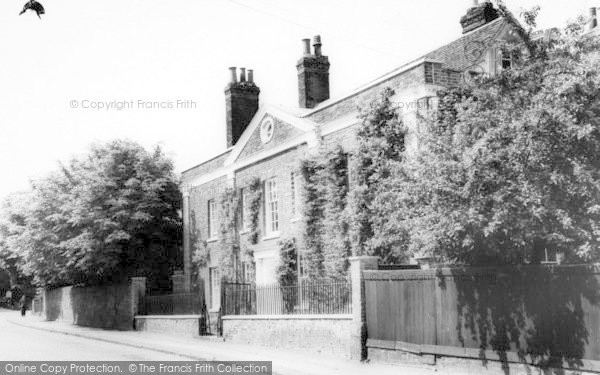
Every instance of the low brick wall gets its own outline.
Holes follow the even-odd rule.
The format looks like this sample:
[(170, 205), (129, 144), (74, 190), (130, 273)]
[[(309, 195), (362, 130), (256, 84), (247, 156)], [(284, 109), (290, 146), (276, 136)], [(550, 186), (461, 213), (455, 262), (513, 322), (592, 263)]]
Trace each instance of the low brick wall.
[(298, 349), (330, 355), (340, 356), (350, 358), (352, 353), (352, 343), (353, 321), (351, 315), (313, 315), (307, 316), (296, 315), (292, 316), (223, 316), (223, 336), (226, 341), (239, 342), (254, 345), (266, 346), (281, 349)]
[(135, 312), (134, 302), (131, 285), (127, 284), (86, 287), (67, 286), (67, 287), (45, 290), (43, 302), (43, 316), (46, 320), (53, 321), (58, 320), (77, 325), (98, 328), (125, 330), (133, 330), (133, 319)]
[(200, 315), (184, 315), (180, 316), (168, 315), (139, 316), (139, 315), (135, 317), (135, 331), (143, 331), (163, 334), (182, 337), (195, 337), (199, 336), (200, 326), (199, 328)]

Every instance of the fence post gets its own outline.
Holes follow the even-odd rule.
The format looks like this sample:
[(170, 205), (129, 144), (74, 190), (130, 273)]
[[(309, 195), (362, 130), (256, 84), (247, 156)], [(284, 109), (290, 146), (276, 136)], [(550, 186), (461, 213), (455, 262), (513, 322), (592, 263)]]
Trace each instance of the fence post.
[(49, 310), (48, 303), (48, 292), (46, 288), (45, 287), (41, 289), (42, 299), (43, 303), (42, 304), (42, 313), (41, 313), (43, 321), (44, 320), (48, 320), (48, 308)]
[(132, 277), (130, 281), (131, 295), (131, 304), (132, 318), (139, 314), (139, 305), (141, 300), (146, 294), (146, 287), (147, 277)]
[(366, 338), (367, 340), (366, 314), (365, 297), (364, 282), (362, 272), (364, 270), (378, 270), (378, 262), (379, 258), (375, 256), (357, 256), (350, 258), (350, 268), (352, 291), (353, 341), (353, 347), (351, 355), (351, 359), (357, 359), (362, 360), (367, 358)]

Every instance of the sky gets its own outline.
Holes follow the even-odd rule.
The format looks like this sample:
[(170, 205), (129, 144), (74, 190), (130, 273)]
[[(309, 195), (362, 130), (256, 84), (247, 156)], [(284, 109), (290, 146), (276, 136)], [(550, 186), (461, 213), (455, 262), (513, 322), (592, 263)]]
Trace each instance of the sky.
[[(26, 0), (2, 0), (0, 6), (0, 198), (14, 191), (29, 189), (30, 181), (43, 176), (74, 156), (85, 153), (90, 144), (123, 138), (135, 141), (149, 148), (159, 144), (174, 161), (178, 173), (226, 150), (224, 88), (230, 77), (229, 66), (253, 68), (255, 81), (261, 90), (260, 102), (297, 107), (297, 74), (295, 65), (302, 52), (301, 39), (321, 35), (324, 54), (329, 55), (331, 96), (338, 96), (461, 36), (460, 19), (473, 0), (146, 0), (39, 0), (47, 10), (40, 20), (31, 12), (18, 16)], [(504, 0), (513, 13), (540, 4), (539, 28), (562, 26), (592, 6), (600, 7), (600, 0)]]

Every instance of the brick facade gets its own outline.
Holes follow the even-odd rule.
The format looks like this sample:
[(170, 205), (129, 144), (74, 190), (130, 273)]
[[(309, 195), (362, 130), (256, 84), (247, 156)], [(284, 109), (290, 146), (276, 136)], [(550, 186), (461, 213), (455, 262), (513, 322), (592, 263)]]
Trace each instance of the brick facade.
[[(409, 128), (408, 148), (418, 147), (418, 136), (419, 132), (416, 114), (423, 103), (430, 105), (430, 97), (434, 97), (439, 89), (455, 85), (463, 78), (463, 72), (475, 63), (483, 64), (484, 57), (476, 63), (462, 55), (469, 52), (473, 41), (480, 41), (489, 49), (498, 36), (506, 29), (503, 21), (497, 20), (466, 34), (461, 38), (411, 63), (401, 67), (341, 98), (328, 100), (328, 75), (329, 63), (318, 67), (323, 75), (314, 78), (322, 84), (327, 84), (327, 94), (319, 96), (312, 109), (300, 115), (287, 112), (275, 107), (263, 106), (244, 127), (245, 131), (234, 146), (221, 155), (183, 173), (182, 186), (189, 186), (189, 217), (183, 219), (188, 222), (189, 233), (198, 230), (202, 238), (208, 239), (208, 200), (218, 199), (228, 185), (237, 189), (246, 188), (257, 177), (263, 182), (273, 179), (277, 185), (279, 229), (277, 234), (265, 237), (266, 211), (264, 194), (259, 220), (260, 235), (258, 243), (249, 247), (254, 253), (257, 269), (257, 282), (274, 282), (278, 259), (278, 241), (284, 238), (293, 237), (300, 241), (302, 223), (297, 214), (293, 214), (292, 202), (297, 201), (292, 190), (292, 173), (299, 173), (300, 160), (315, 150), (318, 145), (341, 145), (345, 151), (351, 152), (356, 146), (356, 128), (360, 121), (358, 117), (358, 108), (366, 108), (386, 88), (392, 88), (396, 94), (393, 99), (403, 105), (402, 109), (405, 122)], [(320, 54), (320, 39), (315, 45), (315, 55), (310, 54), (309, 41), (305, 40), (306, 46), (305, 53), (298, 64), (300, 105), (307, 108), (306, 101), (310, 84), (306, 83), (307, 77), (306, 62), (317, 57), (326, 58)], [(219, 260), (219, 242), (208, 243), (210, 250), (210, 264), (199, 272), (207, 295), (210, 296), (209, 279), (209, 267), (217, 267)], [(271, 121), (272, 136), (265, 138), (262, 128), (266, 121)], [(248, 245), (248, 233), (242, 232), (239, 237), (241, 242)], [(187, 241), (188, 251), (191, 255), (190, 241)]]
[(261, 151), (269, 150), (279, 145), (292, 138), (303, 134), (300, 130), (287, 123), (272, 116), (266, 116), (268, 119), (273, 121), (274, 129), (271, 141), (265, 144), (261, 140), (260, 131), (261, 133), (260, 127), (256, 129), (250, 137), (247, 143), (240, 154), (239, 160)]

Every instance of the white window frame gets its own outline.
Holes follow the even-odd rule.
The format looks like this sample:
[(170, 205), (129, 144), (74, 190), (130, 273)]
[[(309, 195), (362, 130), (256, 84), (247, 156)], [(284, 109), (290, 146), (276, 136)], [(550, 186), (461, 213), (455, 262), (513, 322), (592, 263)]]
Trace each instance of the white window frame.
[(218, 309), (220, 306), (220, 295), (221, 289), (220, 271), (218, 267), (209, 267), (209, 281), (210, 295), (211, 309), (214, 310)]
[(242, 270), (243, 282), (246, 283), (255, 283), (255, 280), (251, 280), (251, 276), (250, 272), (251, 268), (251, 261), (243, 261), (242, 264)]
[(265, 207), (265, 231), (266, 237), (275, 237), (279, 235), (279, 226), (280, 222), (279, 217), (279, 204), (278, 187), (276, 178), (272, 178), (265, 181), (264, 185)]
[(207, 203), (207, 216), (208, 240), (214, 240), (218, 238), (218, 233), (217, 210), (217, 203), (215, 199), (210, 199)]

